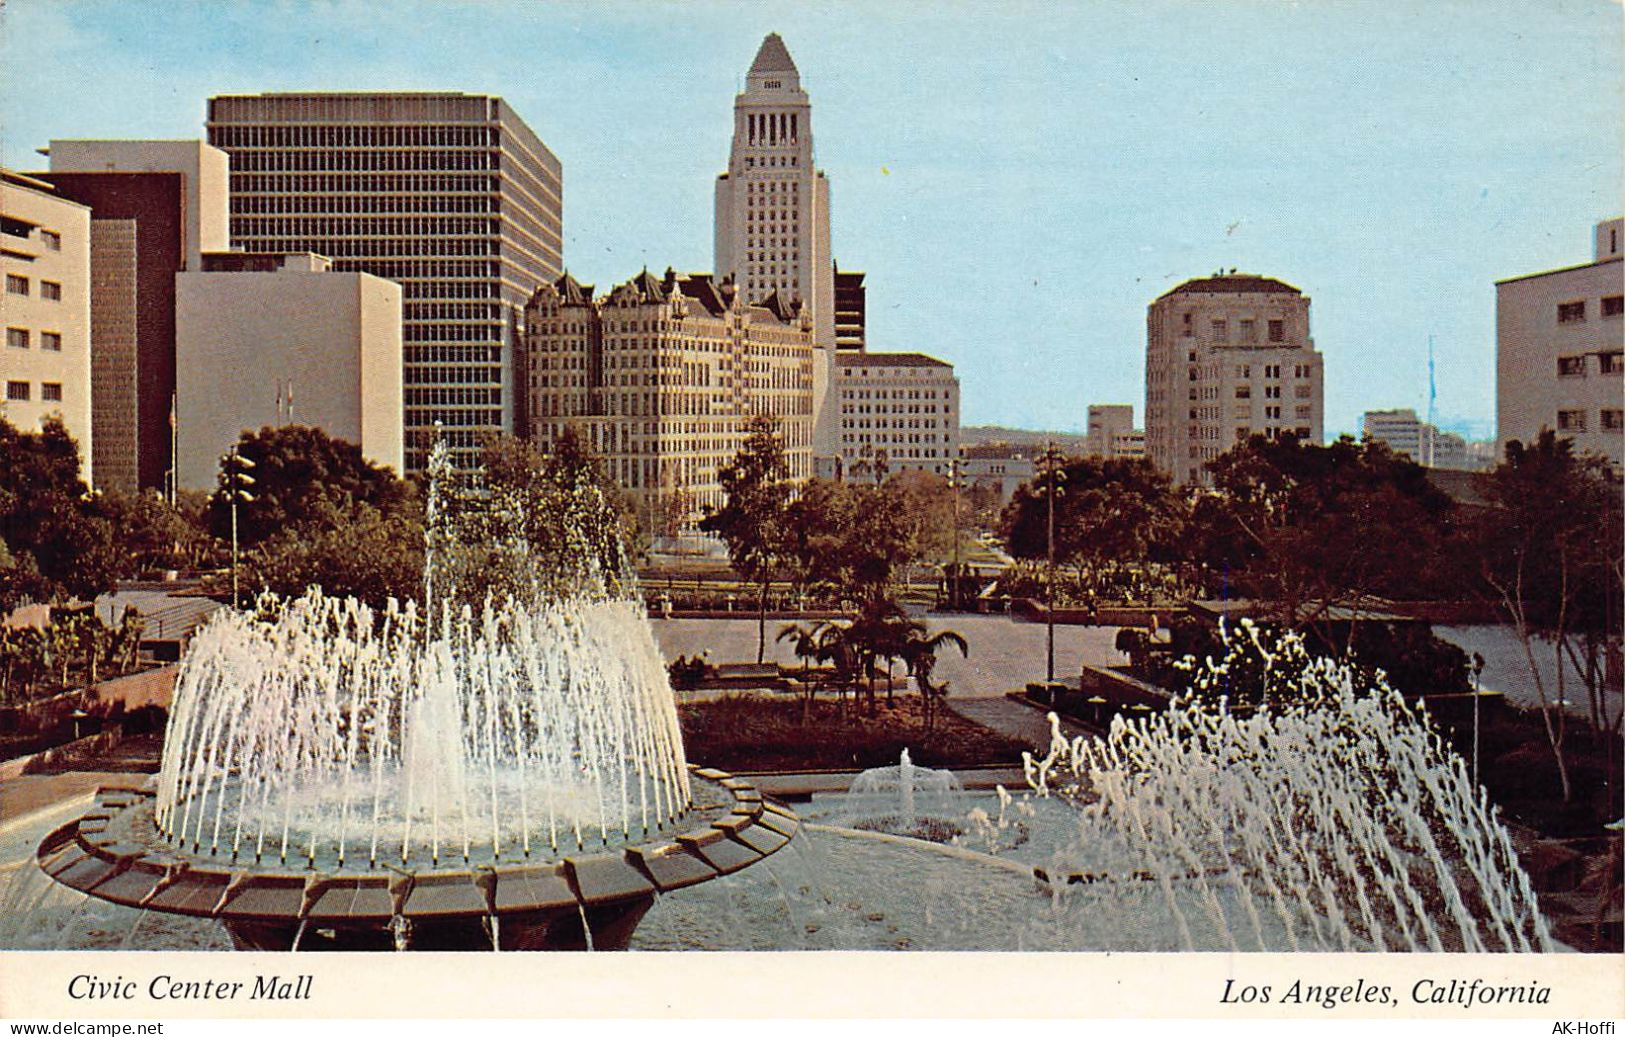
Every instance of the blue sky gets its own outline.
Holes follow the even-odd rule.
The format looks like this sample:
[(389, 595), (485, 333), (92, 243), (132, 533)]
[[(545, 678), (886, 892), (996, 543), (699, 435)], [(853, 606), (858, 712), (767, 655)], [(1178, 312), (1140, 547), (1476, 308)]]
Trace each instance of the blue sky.
[(871, 349), (924, 350), (956, 363), (967, 422), (1078, 430), (1089, 402), (1143, 402), (1144, 311), (1150, 300), (1181, 281), (1231, 267), (1283, 278), (1312, 297), (1312, 333), (1326, 358), (1327, 434), (1355, 430), (1366, 408), (1427, 405), (1427, 338), (1436, 339), (1439, 417), (1488, 435), (1494, 419), (1494, 280), (1590, 259), (1590, 226), (1621, 209), (1621, 10), (1618, 2), (1151, 0), (1137, 3), (805, 2), (311, 2), (8, 0), (0, 10), (0, 161), (19, 169), (42, 168), (35, 150), (53, 137), (201, 137), (204, 102), (211, 93), (319, 89), (460, 90), (504, 95), (564, 162), (566, 259), (573, 273), (604, 286), (650, 268), (710, 269), (713, 177), (726, 165), (732, 99), (763, 35), (782, 33), (812, 97), (816, 155), (832, 181), (834, 253), (844, 267), (868, 271)]

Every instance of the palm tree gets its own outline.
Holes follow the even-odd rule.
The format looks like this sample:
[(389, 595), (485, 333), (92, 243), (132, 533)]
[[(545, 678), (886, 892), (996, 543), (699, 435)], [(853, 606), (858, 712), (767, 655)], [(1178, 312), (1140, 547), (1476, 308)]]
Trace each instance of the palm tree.
[(776, 637), (775, 642), (793, 641), (792, 651), (803, 664), (802, 678), (804, 695), (802, 705), (802, 723), (806, 724), (809, 718), (811, 706), (816, 689), (810, 678), (810, 667), (813, 660), (817, 659), (822, 649), (820, 640), (821, 630), (818, 625), (806, 626), (792, 622), (782, 627)]
[(922, 623), (915, 622), (909, 625), (906, 638), (901, 649), (901, 655), (919, 687), (925, 714), (925, 725), (927, 733), (934, 729), (937, 701), (946, 696), (948, 684), (932, 685), (931, 680), (938, 651), (945, 645), (951, 645), (959, 649), (963, 657), (968, 657), (968, 643), (962, 635), (952, 630), (942, 630), (931, 636)]

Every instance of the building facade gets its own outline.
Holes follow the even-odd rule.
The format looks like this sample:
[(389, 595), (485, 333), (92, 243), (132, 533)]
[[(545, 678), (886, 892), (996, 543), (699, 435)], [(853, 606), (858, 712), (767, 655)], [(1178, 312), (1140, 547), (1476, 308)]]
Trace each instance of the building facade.
[(962, 446), (960, 460), (960, 477), (964, 486), (972, 490), (985, 489), (996, 495), (1001, 504), (1009, 501), (1020, 486), (1032, 481), (1036, 473), (1036, 465), (1030, 448), (1008, 443), (982, 443)]
[(1127, 404), (1093, 404), (1088, 407), (1087, 416), (1086, 449), (1090, 456), (1109, 458), (1132, 456), (1144, 456), (1144, 433), (1134, 427), (1133, 405)]
[(172, 430), (170, 420), (175, 390), (175, 278), (180, 271), (199, 271), (203, 252), (225, 250), (228, 240), (228, 161), (224, 153), (198, 140), (52, 140), (49, 146), (50, 178), (63, 193), (91, 207), (93, 416), (96, 462), (102, 485), (132, 493), (139, 488), (167, 489), (172, 475)]
[(948, 477), (953, 460), (959, 456), (959, 384), (951, 364), (920, 353), (841, 353), (837, 354), (836, 393), (839, 409), (839, 473), (848, 480), (860, 480), (914, 468)]
[(1366, 411), (1363, 417), (1363, 436), (1372, 440), (1385, 443), (1395, 452), (1409, 457), (1424, 467), (1464, 470), (1480, 470), (1485, 467), (1481, 458), (1482, 452), (1475, 454), (1464, 437), (1445, 431), (1419, 419), (1413, 409)]
[(209, 489), (215, 485), (220, 458), (245, 430), (296, 423), (320, 428), (329, 435), (358, 445), (367, 459), (400, 472), (403, 463), (401, 354), (402, 292), (399, 284), (363, 273), (331, 271), (327, 259), (309, 254), (204, 253), (201, 270), (176, 275), (177, 341), (177, 468), (180, 488)]
[(688, 528), (704, 512), (726, 504), (717, 476), (742, 447), (750, 420), (761, 414), (775, 419), (793, 480), (807, 479), (812, 472), (814, 346), (810, 318), (775, 294), (749, 305), (731, 282), (714, 280), (708, 273), (679, 276), (669, 269), (662, 278), (645, 272), (598, 298), (567, 274), (537, 290), (525, 310), (530, 408), (534, 441), (546, 449), (570, 429), (604, 459), (610, 473), (652, 518), (651, 527)]
[(485, 436), (529, 431), (529, 414), (517, 371), (525, 367), (518, 318), (537, 286), (557, 278), (562, 270), (562, 165), (502, 98), (452, 93), (320, 93), (218, 96), (208, 102), (208, 140), (231, 156), (231, 236), (233, 247), (252, 252), (312, 252), (331, 257), (336, 271), (368, 273), (400, 283), (403, 290), (404, 433), (406, 471), (422, 472), (438, 425), (459, 467), (476, 467)]
[(1155, 300), (1148, 309), (1147, 334), (1145, 453), (1181, 485), (1205, 482), (1204, 465), (1251, 435), (1291, 435), (1316, 444), (1323, 440), (1324, 389), (1322, 360), (1310, 337), (1309, 299), (1294, 287), (1275, 279), (1231, 272), (1186, 282)]
[(863, 272), (842, 271), (837, 268), (834, 274), (835, 326), (835, 349), (863, 351), (866, 347), (866, 290)]
[(57, 193), (50, 183), (10, 171), (0, 171), (0, 275), (5, 281), (0, 297), (0, 323), (4, 323), (6, 342), (0, 349), (0, 381), (4, 386), (0, 415), (21, 431), (37, 433), (46, 417), (58, 416), (79, 447), (82, 479), (94, 487), (90, 323), (90, 209)]
[(1593, 261), (1582, 265), (1497, 281), (1497, 444), (1501, 452), (1509, 441), (1531, 442), (1546, 428), (1573, 440), (1577, 450), (1606, 456), (1617, 467), (1625, 463), (1625, 360), (1625, 295), (1622, 220), (1616, 218), (1595, 226)]
[(779, 35), (770, 33), (764, 40), (746, 76), (745, 89), (734, 100), (734, 129), (728, 169), (716, 179), (715, 196), (714, 257), (716, 277), (733, 280), (748, 304), (774, 296), (801, 308), (811, 319), (816, 354), (814, 371), (815, 455), (834, 456), (835, 415), (830, 396), (836, 341), (835, 268), (831, 251), (829, 182), (815, 165), (810, 100), (801, 86), (798, 69)]

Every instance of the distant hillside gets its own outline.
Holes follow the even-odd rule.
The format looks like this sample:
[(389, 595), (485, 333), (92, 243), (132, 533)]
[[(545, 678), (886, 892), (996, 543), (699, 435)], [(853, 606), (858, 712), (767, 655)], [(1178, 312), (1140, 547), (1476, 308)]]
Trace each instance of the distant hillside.
[(993, 425), (962, 426), (960, 432), (961, 444), (965, 446), (990, 443), (1010, 443), (1030, 447), (1036, 452), (1042, 450), (1046, 442), (1052, 441), (1062, 451), (1068, 454), (1081, 455), (1085, 448), (1085, 436), (1075, 433), (1065, 433), (1011, 428)]

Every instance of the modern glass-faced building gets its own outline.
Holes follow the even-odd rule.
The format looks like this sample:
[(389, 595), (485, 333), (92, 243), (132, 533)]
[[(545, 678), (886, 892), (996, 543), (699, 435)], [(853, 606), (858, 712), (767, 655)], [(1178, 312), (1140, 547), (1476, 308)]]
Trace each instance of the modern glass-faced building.
[(501, 98), (457, 93), (316, 93), (217, 96), (208, 102), (208, 140), (229, 154), (231, 163), (231, 241), (234, 248), (257, 252), (315, 252), (332, 258), (334, 270), (366, 272), (403, 285), (404, 437), (407, 472), (422, 471), (438, 424), (460, 467), (474, 467), (483, 437), (496, 433), (529, 434), (528, 405), (515, 373), (522, 370), (521, 310), (536, 288), (562, 273), (562, 169), (558, 159)]

